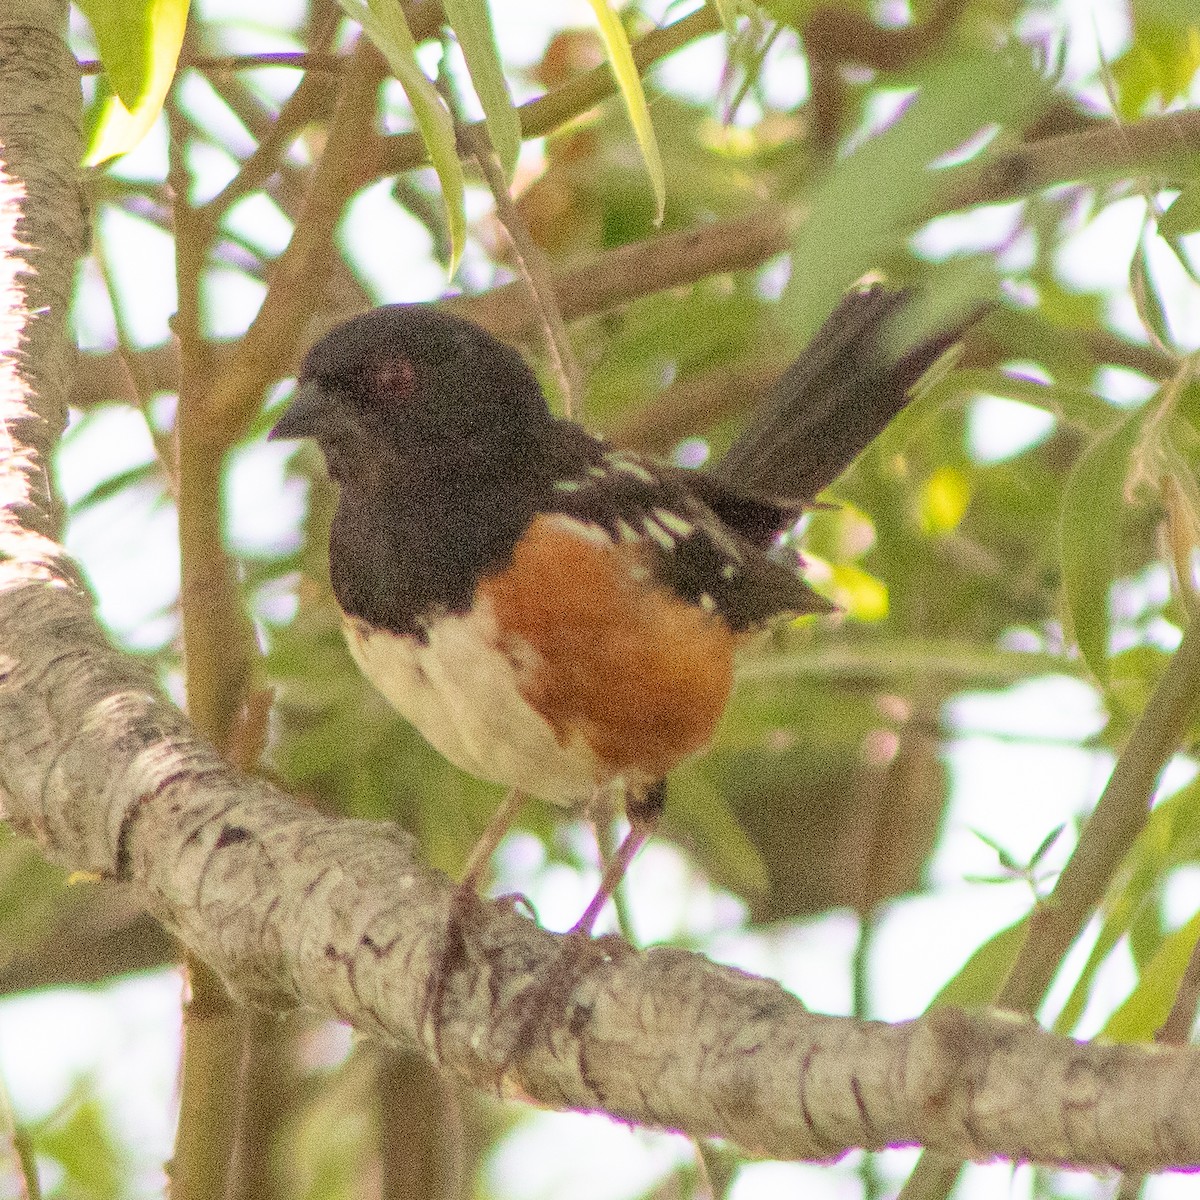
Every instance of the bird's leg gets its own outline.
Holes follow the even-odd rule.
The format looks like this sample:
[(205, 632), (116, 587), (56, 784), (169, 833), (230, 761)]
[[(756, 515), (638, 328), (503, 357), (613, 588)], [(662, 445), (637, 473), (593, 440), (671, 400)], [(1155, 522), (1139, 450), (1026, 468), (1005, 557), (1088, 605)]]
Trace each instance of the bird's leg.
[(618, 938), (592, 938), (592, 931), (597, 919), (622, 879), (632, 859), (657, 826), (664, 807), (666, 781), (660, 781), (644, 793), (626, 793), (626, 812), (630, 826), (616, 853), (606, 865), (597, 891), (579, 919), (564, 937), (551, 968), (543, 971), (515, 1003), (517, 1021), (509, 1061), (530, 1048), (541, 1034), (566, 1020), (574, 991), (592, 968), (611, 960), (615, 954), (629, 947)]
[(493, 814), (470, 852), (459, 887), (460, 890), (476, 892), (494, 853), (526, 803), (526, 795), (518, 789), (514, 788), (509, 790), (500, 806)]
[(570, 931), (571, 935), (581, 934), (590, 936), (600, 914), (620, 883), (637, 852), (658, 826), (665, 804), (665, 781), (659, 781), (643, 794), (627, 792), (626, 813), (630, 828), (614, 855), (605, 866), (599, 888), (579, 919)]
[(480, 903), (478, 888), (487, 871), (495, 851), (526, 802), (525, 794), (515, 787), (507, 793), (501, 805), (493, 814), (469, 854), (463, 875), (451, 898), (442, 944), (426, 988), (423, 1009), (423, 1026), (432, 1022), (432, 1040), (437, 1059), (441, 1060), (441, 1037), (442, 1015), (448, 982), (452, 975), (467, 962), (468, 954), (465, 933), (469, 918)]

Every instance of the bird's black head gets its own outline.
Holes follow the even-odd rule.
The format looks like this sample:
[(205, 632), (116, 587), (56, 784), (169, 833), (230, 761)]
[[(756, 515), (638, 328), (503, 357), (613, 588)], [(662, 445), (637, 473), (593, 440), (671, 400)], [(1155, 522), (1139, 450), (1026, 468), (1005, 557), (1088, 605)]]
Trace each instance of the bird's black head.
[(519, 461), (533, 453), (553, 421), (536, 380), (520, 354), (468, 320), (426, 305), (389, 305), (340, 324), (313, 346), (303, 361), (295, 396), (269, 435), (273, 438), (313, 437), (322, 448), (334, 477), (344, 482), (363, 467), (363, 455), (382, 456), (402, 473), (422, 461), (428, 469), (434, 460), (448, 469), (474, 461)]

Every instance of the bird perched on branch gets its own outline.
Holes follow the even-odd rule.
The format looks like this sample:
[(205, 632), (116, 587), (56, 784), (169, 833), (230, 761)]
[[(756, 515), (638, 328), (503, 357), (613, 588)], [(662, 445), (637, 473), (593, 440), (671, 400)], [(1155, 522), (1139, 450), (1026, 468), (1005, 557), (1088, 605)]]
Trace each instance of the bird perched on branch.
[[(337, 326), (304, 359), (296, 393), (270, 437), (316, 439), (340, 492), (330, 534), (330, 574), (352, 655), (374, 685), (448, 760), (477, 776), (562, 805), (583, 804), (605, 786), (623, 788), (630, 829), (575, 930), (588, 933), (627, 866), (660, 817), (667, 773), (709, 743), (732, 688), (734, 654), (744, 639), (776, 617), (828, 610), (774, 545), (821, 489), (834, 480), (905, 403), (912, 387), (962, 330), (940, 333), (896, 352), (894, 327), (910, 296), (876, 286), (847, 295), (720, 463), (708, 470), (685, 470), (616, 449), (577, 424), (552, 416), (534, 375), (519, 353), (474, 324), (433, 306), (384, 306)], [(473, 888), (513, 811), (512, 797), (473, 857), (464, 885)]]

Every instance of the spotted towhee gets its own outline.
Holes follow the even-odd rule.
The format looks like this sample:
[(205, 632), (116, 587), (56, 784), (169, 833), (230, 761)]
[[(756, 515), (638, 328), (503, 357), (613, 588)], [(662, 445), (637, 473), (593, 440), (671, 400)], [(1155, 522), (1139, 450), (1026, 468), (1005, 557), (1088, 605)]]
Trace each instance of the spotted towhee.
[(874, 287), (848, 294), (724, 458), (711, 470), (686, 470), (617, 449), (575, 423), (553, 418), (534, 375), (519, 353), (465, 319), (431, 306), (392, 305), (349, 319), (319, 341), (304, 360), (295, 397), (270, 434), (274, 438), (314, 437), (340, 490), (330, 536), (330, 574), (353, 657), (383, 694), (447, 759), (476, 776), (564, 805), (582, 803), (609, 784), (624, 788), (631, 830), (577, 929), (588, 931), (634, 852), (653, 827), (662, 803), (662, 781), (675, 765), (708, 744), (731, 691), (734, 653), (747, 636), (779, 615), (821, 612), (829, 607), (797, 574), (798, 560), (773, 548), (811, 500), (845, 468), (905, 403), (911, 387), (962, 331), (956, 328), (895, 354), (888, 333), (909, 294)]

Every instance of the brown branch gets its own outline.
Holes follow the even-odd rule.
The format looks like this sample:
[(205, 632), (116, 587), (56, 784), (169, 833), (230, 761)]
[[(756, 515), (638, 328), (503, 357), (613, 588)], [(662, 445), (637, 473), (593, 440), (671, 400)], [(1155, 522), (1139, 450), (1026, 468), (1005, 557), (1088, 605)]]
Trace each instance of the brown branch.
[(1031, 141), (983, 160), (973, 181), (943, 199), (940, 210), (944, 212), (1031, 195), (1046, 188), (1074, 182), (1097, 184), (1115, 181), (1131, 173), (1158, 174), (1168, 181), (1181, 181), (1192, 178), (1195, 158), (1200, 149), (1200, 110), (1187, 110), (1148, 117), (1128, 124), (1107, 123), (1084, 131)]
[(376, 1088), (378, 1111), (381, 1200), (453, 1200), (463, 1194), (462, 1114), (454, 1088), (425, 1057), (415, 1052), (383, 1048), (379, 1049)]
[(286, 1200), (292, 1193), (292, 1174), (279, 1168), (287, 1159), (289, 1134), (293, 1133), (299, 1097), (299, 1081), (297, 1077), (298, 1040), (307, 1023), (294, 1018), (284, 1019), (271, 1012), (256, 1011), (250, 1014), (239, 1060), (225, 1065), (226, 1072), (237, 1075), (239, 1100), (237, 1132), (229, 1183), (221, 1200)]
[[(221, 500), (223, 453), (210, 439), (209, 387), (212, 376), (212, 349), (204, 334), (202, 282), (217, 227), (208, 214), (190, 206), (191, 179), (183, 157), (189, 127), (173, 96), (167, 106), (171, 135), (168, 183), (174, 199), (174, 235), (178, 309), (172, 324), (179, 347), (180, 377), (176, 424), (178, 536), (181, 568), (180, 601), (188, 711), (200, 734), (224, 751), (235, 734), (238, 714), (249, 688), (257, 647), (241, 599), (236, 572), (223, 542)], [(203, 961), (186, 954), (188, 983), (179, 1118), (170, 1168), (171, 1191), (176, 1200), (196, 1200), (225, 1193), (236, 1138), (239, 1084), (230, 1064), (237, 1061), (247, 1034), (248, 1016), (233, 1003), (216, 974)]]
[[(350, 56), (336, 53), (301, 51), (280, 51), (221, 56), (207, 55), (180, 56), (177, 69), (193, 68), (205, 72), (232, 72), (270, 67), (283, 67), (313, 72), (338, 72), (344, 69)], [(82, 76), (93, 76), (104, 73), (104, 64), (98, 60), (81, 60), (77, 65)]]
[(6, 961), (0, 971), (0, 997), (46, 988), (89, 986), (111, 982), (114, 978), (179, 963), (181, 956), (178, 946), (157, 921), (136, 909), (122, 890), (90, 885), (86, 898), (65, 905), (35, 945), (23, 948), (22, 953)]
[(194, 957), (189, 950), (187, 970), (189, 996), (185, 1008), (184, 1049), (176, 1139), (168, 1171), (172, 1200), (201, 1200), (226, 1194), (236, 1140), (241, 1088), (237, 1068), (251, 1023), (249, 1013), (233, 1002), (218, 975), (202, 960)]
[(720, 365), (702, 373), (686, 376), (671, 384), (647, 403), (622, 413), (616, 423), (605, 431), (610, 440), (619, 445), (658, 455), (667, 454), (683, 437), (706, 432), (729, 417), (748, 414), (776, 383), (787, 364), (782, 361), (768, 362), (744, 362)]
[(268, 296), (219, 378), (208, 401), (209, 436), (214, 445), (224, 448), (237, 440), (260, 405), (264, 390), (287, 371), (308, 321), (321, 302), (322, 281), (334, 256), (333, 233), (348, 198), (375, 173), (370, 154), (363, 149), (370, 146), (376, 90), (386, 70), (382, 58), (366, 39), (359, 40), (351, 70), (347, 71), (328, 137), (326, 150), (317, 166), (309, 193), (297, 220), (291, 241), (270, 272)]
[[(522, 1042), (522, 1000), (531, 982), (560, 967), (560, 939), (500, 906), (485, 906), (468, 925), (462, 958), (448, 979), (438, 1037), (447, 1070), (490, 1085), (500, 1076), (544, 1105), (605, 1110), (625, 1120), (726, 1138), (776, 1157), (830, 1157), (850, 1147), (921, 1143), (971, 1154), (1153, 1169), (1200, 1160), (1200, 1113), (1188, 1101), (1200, 1080), (1200, 1052), (1139, 1047), (1080, 1046), (1017, 1019), (943, 1011), (897, 1026), (815, 1015), (776, 985), (667, 947), (639, 954), (609, 939), (578, 977), (559, 1021)], [(266, 783), (240, 777), (188, 734), (187, 725), (97, 636), (83, 595), (7, 567), (0, 569), (0, 624), (9, 650), (21, 635), (23, 652), (0, 695), (0, 726), (17, 754), (5, 761), (3, 783), (13, 821), (57, 860), (124, 879), (136, 895), (218, 967), (238, 996), (273, 1006), (295, 1003), (340, 1016), (387, 1043), (432, 1045), (424, 1014), (425, 982), (438, 963), (454, 885), (419, 862), (411, 839), (386, 824), (330, 820), (291, 804)]]
[[(618, 88), (606, 63), (582, 74), (560, 87), (518, 107), (522, 136), (525, 140), (547, 136), (615, 94)], [(721, 25), (712, 5), (707, 5), (668, 26), (654, 30), (633, 45), (634, 61), (643, 74), (651, 65), (693, 41), (718, 31)], [(420, 133), (411, 132), (382, 138), (381, 155), (385, 174), (396, 174), (428, 163), (428, 153)]]
[[(789, 248), (791, 231), (786, 217), (780, 210), (765, 207), (756, 213), (685, 231), (666, 234), (603, 253), (590, 260), (556, 274), (554, 286), (565, 321), (616, 308), (633, 299), (720, 273), (755, 267)], [(504, 339), (522, 342), (537, 330), (537, 313), (518, 281), (475, 296), (446, 301), (448, 307), (473, 319)]]
[(254, 150), (242, 163), (237, 173), (206, 206), (216, 212), (223, 212), (238, 200), (261, 187), (279, 167), (281, 158), (298, 134), (310, 123), (325, 118), (331, 110), (337, 92), (329, 80), (314, 74), (306, 74), (292, 94), (285, 100), (276, 118), (258, 141)]
[(200, 733), (221, 749), (230, 738), (250, 679), (253, 639), (243, 610), (234, 567), (223, 544), (221, 506), (222, 445), (213, 440), (209, 389), (213, 374), (211, 347), (204, 334), (201, 285), (215, 228), (211, 220), (188, 204), (191, 180), (183, 160), (182, 134), (175, 122), (174, 102), (168, 104), (173, 126), (169, 180), (175, 199), (174, 222), (178, 310), (171, 324), (179, 346), (180, 377), (176, 430), (178, 499), (177, 509), (181, 570), (180, 600), (189, 712)]
[(944, 43), (965, 6), (965, 0), (939, 0), (924, 21), (896, 27), (881, 26), (864, 13), (824, 4), (813, 9), (803, 22), (802, 33), (811, 82), (812, 139), (816, 153), (822, 160), (832, 158), (843, 132), (846, 85), (843, 68), (852, 65), (892, 73), (916, 65)]

